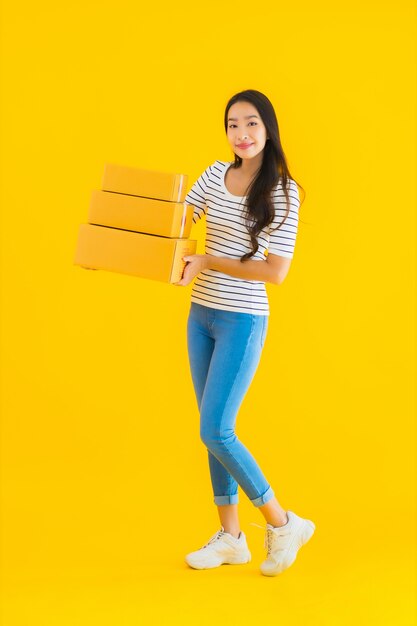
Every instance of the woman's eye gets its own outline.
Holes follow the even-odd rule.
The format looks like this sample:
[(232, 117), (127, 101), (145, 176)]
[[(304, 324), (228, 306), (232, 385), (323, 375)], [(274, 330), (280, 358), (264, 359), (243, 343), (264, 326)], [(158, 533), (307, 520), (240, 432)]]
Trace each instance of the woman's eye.
[[(232, 127), (237, 125), (232, 124), (228, 126), (230, 127), (228, 128), (232, 128)], [(257, 123), (253, 121), (251, 122), (250, 123), (250, 124), (254, 124), (257, 125)]]

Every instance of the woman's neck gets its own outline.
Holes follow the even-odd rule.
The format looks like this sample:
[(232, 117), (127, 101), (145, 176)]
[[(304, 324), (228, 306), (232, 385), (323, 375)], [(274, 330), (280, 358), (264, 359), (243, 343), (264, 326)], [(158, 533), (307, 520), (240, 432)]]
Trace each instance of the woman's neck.
[(245, 178), (250, 178), (254, 176), (261, 167), (262, 163), (263, 154), (262, 153), (258, 155), (251, 159), (242, 159), (240, 166), (238, 169)]

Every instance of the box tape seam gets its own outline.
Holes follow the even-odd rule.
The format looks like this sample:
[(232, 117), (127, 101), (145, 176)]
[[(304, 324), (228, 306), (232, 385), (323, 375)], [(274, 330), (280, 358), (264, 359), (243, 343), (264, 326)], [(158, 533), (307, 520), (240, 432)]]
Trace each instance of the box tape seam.
[(180, 177), (178, 193), (177, 201), (180, 202), (181, 200), (182, 191), (184, 179), (184, 176), (182, 175), (180, 175)]
[(183, 236), (184, 231), (186, 222), (186, 217), (188, 205), (184, 202), (183, 203), (183, 211), (181, 219), (181, 225), (179, 237), (182, 238)]

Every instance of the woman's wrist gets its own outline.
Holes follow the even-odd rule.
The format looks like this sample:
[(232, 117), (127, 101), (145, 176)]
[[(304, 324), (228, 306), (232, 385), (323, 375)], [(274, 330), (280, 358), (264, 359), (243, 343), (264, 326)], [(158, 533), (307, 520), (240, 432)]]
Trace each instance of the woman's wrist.
[(211, 269), (210, 266), (210, 264), (213, 258), (213, 255), (205, 254), (204, 256), (203, 263), (204, 269)]

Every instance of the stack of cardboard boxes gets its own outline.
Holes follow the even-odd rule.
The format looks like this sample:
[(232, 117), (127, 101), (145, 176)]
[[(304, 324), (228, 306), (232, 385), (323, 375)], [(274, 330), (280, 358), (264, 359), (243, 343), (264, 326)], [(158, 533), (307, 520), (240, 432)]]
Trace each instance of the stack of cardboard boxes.
[(106, 164), (102, 182), (102, 190), (93, 190), (88, 217), (88, 223), (80, 224), (74, 263), (85, 268), (111, 271), (172, 283), (180, 281), (186, 264), (181, 258), (186, 255), (195, 254), (197, 241), (188, 238), (190, 234), (194, 207), (185, 203), (187, 175), (133, 168), (114, 164)]

